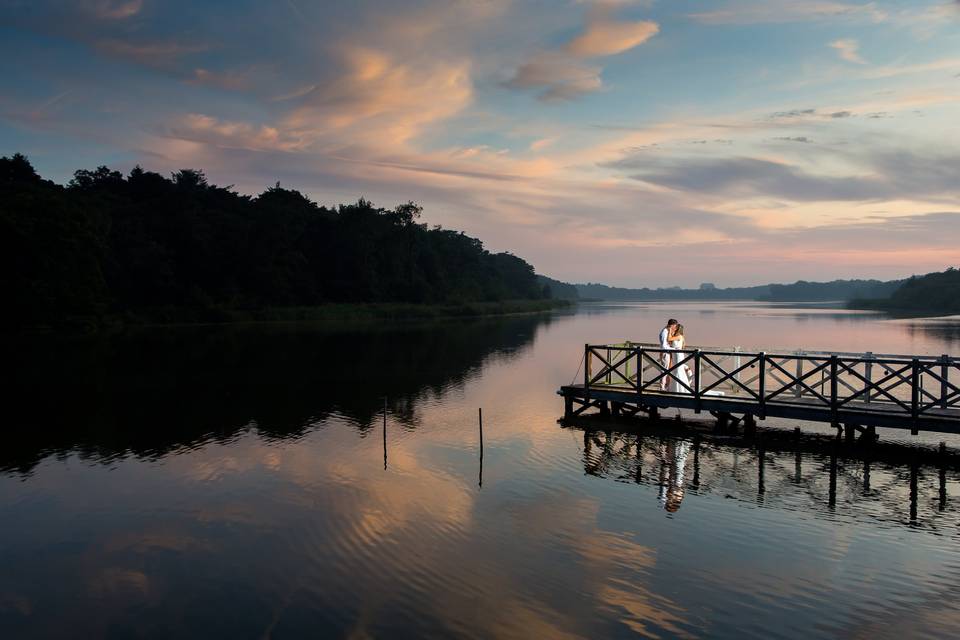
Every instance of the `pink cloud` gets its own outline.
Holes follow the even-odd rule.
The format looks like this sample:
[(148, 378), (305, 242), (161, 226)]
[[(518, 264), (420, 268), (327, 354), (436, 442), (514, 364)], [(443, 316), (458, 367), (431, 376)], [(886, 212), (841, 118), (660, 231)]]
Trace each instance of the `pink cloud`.
[(589, 23), (584, 33), (570, 41), (566, 47), (567, 51), (577, 56), (590, 57), (609, 56), (625, 52), (647, 41), (659, 32), (659, 25), (653, 21), (619, 22), (604, 19)]

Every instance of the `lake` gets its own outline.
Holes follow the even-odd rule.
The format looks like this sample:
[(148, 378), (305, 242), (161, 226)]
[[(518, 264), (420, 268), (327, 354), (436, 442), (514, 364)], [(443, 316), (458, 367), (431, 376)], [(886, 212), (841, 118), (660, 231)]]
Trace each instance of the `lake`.
[[(8, 391), (0, 463), (0, 638), (292, 638), (309, 637), (618, 638), (960, 637), (960, 474), (948, 469), (943, 497), (936, 467), (915, 467), (911, 508), (911, 467), (875, 462), (867, 474), (859, 462), (810, 453), (765, 453), (761, 475), (757, 450), (721, 440), (699, 442), (661, 427), (648, 433), (599, 432), (558, 425), (564, 406), (555, 390), (575, 377), (585, 342), (654, 341), (668, 316), (682, 320), (689, 346), (839, 350), (932, 355), (960, 353), (960, 318), (901, 320), (825, 306), (748, 303), (590, 304), (551, 314), (337, 329), (292, 324), (156, 328), (98, 337), (38, 337), (3, 341)], [(960, 448), (960, 438), (880, 429), (880, 439)], [(793, 421), (760, 425), (793, 429)]]

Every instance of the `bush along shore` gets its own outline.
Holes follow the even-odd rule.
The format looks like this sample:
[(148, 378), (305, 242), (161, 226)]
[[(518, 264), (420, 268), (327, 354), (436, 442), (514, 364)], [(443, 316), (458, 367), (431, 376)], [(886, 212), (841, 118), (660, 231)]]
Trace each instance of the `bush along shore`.
[(549, 280), (536, 275), (532, 266), (516, 255), (486, 251), (481, 241), (460, 232), (420, 223), (421, 207), (411, 202), (385, 210), (362, 198), (354, 204), (322, 207), (300, 192), (275, 185), (254, 198), (209, 183), (201, 171), (186, 169), (167, 177), (136, 167), (127, 176), (106, 167), (78, 171), (65, 187), (40, 177), (24, 155), (0, 158), (0, 259), (4, 273), (0, 293), (15, 312), (4, 315), (5, 328), (248, 321), (424, 318), (538, 311), (568, 304), (554, 299)]

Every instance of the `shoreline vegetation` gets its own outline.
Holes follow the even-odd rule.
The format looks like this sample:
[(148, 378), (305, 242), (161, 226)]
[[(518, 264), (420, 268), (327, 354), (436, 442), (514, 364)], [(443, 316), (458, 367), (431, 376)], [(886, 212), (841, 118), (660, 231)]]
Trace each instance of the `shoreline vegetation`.
[(863, 298), (882, 298), (890, 294), (902, 284), (902, 281), (858, 280), (838, 280), (827, 282), (810, 282), (801, 280), (791, 284), (769, 284), (756, 286), (721, 288), (709, 283), (702, 283), (698, 289), (686, 289), (679, 287), (651, 289), (647, 288), (635, 289), (616, 287), (593, 283), (575, 285), (581, 301), (591, 299), (637, 301), (737, 301), (748, 300), (762, 302), (832, 302)]
[(887, 298), (863, 298), (850, 300), (847, 308), (853, 308), (882, 311), (899, 316), (939, 316), (960, 314), (960, 270), (950, 266), (946, 271), (930, 273), (922, 276), (915, 276), (906, 280)]
[(515, 300), (420, 304), (387, 303), (327, 304), (303, 307), (274, 307), (255, 309), (170, 308), (150, 310), (141, 315), (130, 313), (100, 317), (80, 316), (65, 318), (55, 324), (30, 326), (25, 329), (39, 332), (61, 329), (88, 331), (107, 330), (118, 330), (156, 326), (171, 327), (225, 324), (292, 323), (306, 323), (339, 327), (390, 322), (408, 322), (522, 315), (550, 312), (575, 306), (575, 301), (559, 299)]
[(0, 294), (14, 312), (2, 316), (2, 329), (95, 329), (131, 325), (290, 321), (337, 323), (527, 313), (569, 306), (571, 286), (536, 274), (531, 264), (508, 252), (490, 253), (479, 240), (460, 232), (418, 222), (423, 209), (411, 201), (386, 210), (362, 198), (352, 205), (321, 206), (298, 191), (276, 185), (253, 197), (209, 183), (202, 172), (186, 168), (167, 177), (136, 167), (127, 176), (103, 166), (93, 170), (78, 170), (66, 186), (41, 178), (25, 156), (0, 157), (0, 268), (6, 276), (0, 283)]
[(492, 253), (477, 239), (460, 232), (418, 222), (423, 209), (412, 201), (386, 210), (362, 198), (350, 205), (320, 206), (298, 191), (275, 185), (257, 196), (240, 195), (231, 187), (212, 186), (201, 171), (185, 169), (165, 177), (136, 166), (127, 176), (103, 166), (93, 170), (79, 170), (65, 187), (40, 177), (25, 156), (0, 157), (0, 255), (0, 294), (12, 311), (0, 317), (0, 330), (92, 330), (130, 326), (259, 322), (315, 322), (336, 324), (542, 312), (588, 301), (753, 300), (763, 302), (846, 302), (848, 307), (915, 316), (960, 314), (960, 273), (955, 269), (902, 280), (844, 280), (723, 288), (704, 282), (697, 290), (677, 287), (635, 289), (594, 284), (570, 284), (539, 275), (529, 263), (508, 252)]

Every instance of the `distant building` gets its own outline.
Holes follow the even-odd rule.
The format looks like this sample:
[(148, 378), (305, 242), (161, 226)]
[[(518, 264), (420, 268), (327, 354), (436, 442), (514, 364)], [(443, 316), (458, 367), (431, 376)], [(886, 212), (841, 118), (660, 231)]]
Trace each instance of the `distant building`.
[(717, 288), (714, 283), (704, 283), (700, 284), (699, 289), (703, 291), (715, 290)]

